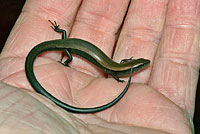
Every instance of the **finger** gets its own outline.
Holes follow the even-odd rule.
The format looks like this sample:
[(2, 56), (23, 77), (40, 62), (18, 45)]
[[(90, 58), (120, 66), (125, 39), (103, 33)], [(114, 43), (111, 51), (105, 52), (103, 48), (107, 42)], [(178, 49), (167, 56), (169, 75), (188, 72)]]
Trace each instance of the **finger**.
[(178, 105), (187, 111), (192, 115), (194, 110), (195, 92), (198, 76), (199, 63), (200, 59), (199, 50), (199, 31), (200, 13), (199, 15), (200, 7), (200, 0), (173, 0), (169, 2), (167, 15), (164, 32), (161, 41), (156, 57), (151, 78), (150, 85), (163, 94)]
[[(76, 17), (70, 37), (75, 37), (83, 39), (88, 41), (92, 43), (98, 47), (103, 51), (110, 57), (111, 57), (116, 39), (116, 34), (123, 20), (125, 14), (130, 0), (84, 0)], [(95, 75), (99, 75), (99, 73), (93, 65), (89, 65), (81, 60), (76, 59), (72, 61), (73, 67), (80, 68), (77, 70), (80, 70), (89, 74)]]
[[(55, 1), (53, 2), (50, 0), (43, 1), (27, 0), (23, 9), (9, 37), (1, 54), (0, 60), (0, 64), (6, 66), (6, 68), (0, 70), (0, 79), (3, 79), (14, 73), (24, 70), (24, 66), (25, 58), (30, 50), (39, 43), (44, 41), (51, 40), (58, 38), (60, 39), (62, 36), (55, 32), (50, 28), (51, 24), (47, 21), (50, 19), (54, 20), (54, 19), (65, 26), (68, 32), (70, 30), (73, 23), (73, 20), (75, 16), (81, 1), (79, 0), (71, 0), (71, 2), (67, 1), (68, 0), (62, 1)], [(48, 53), (48, 57), (53, 58), (53, 61), (60, 60), (62, 54), (53, 52), (54, 53)], [(36, 63), (45, 64), (43, 60), (36, 60)], [(45, 60), (45, 62), (53, 62), (50, 60)]]
[(70, 30), (73, 23), (73, 19), (74, 19), (79, 6), (81, 2), (81, 0), (72, 0), (69, 2), (68, 0), (60, 1), (53, 1), (53, 2), (49, 0), (43, 1), (27, 0), (27, 1), (23, 9), (21, 14), (18, 19), (8, 39), (5, 47), (3, 51), (2, 52), (2, 58), (5, 57), (25, 57), (32, 47), (43, 41), (62, 37), (59, 34), (54, 32), (50, 27), (51, 25), (48, 21), (49, 19), (54, 21), (55, 20), (59, 23), (66, 27), (67, 31), (69, 31)]
[[(118, 61), (125, 58), (129, 58), (133, 56), (133, 58), (139, 58), (141, 57), (146, 58), (151, 60), (151, 64), (154, 57), (161, 35), (164, 22), (167, 3), (167, 1), (165, 0), (158, 1), (158, 0), (135, 0), (131, 2), (127, 16), (121, 33), (118, 42), (114, 56), (114, 59)], [(134, 77), (133, 81), (145, 83), (147, 82), (149, 77), (150, 69), (148, 71), (141, 73), (136, 74)]]

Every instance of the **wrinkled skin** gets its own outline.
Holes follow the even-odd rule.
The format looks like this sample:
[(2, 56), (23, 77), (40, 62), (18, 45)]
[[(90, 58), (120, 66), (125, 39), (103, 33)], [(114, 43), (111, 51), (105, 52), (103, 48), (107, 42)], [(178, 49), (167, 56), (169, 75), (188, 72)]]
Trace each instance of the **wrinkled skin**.
[[(48, 133), (61, 134), (72, 133), (91, 134), (95, 133), (102, 134), (118, 133), (131, 134), (193, 134), (193, 125), (192, 120), (193, 116), (196, 87), (198, 78), (199, 62), (199, 37), (200, 0), (133, 0), (131, 4), (117, 43), (114, 52), (114, 46), (117, 38), (117, 34), (126, 12), (129, 0), (82, 0), (61, 0), (27, 0), (27, 1), (8, 39), (0, 57), (0, 78), (1, 82), (0, 87), (0, 133), (39, 133)], [(28, 53), (34, 46), (43, 41), (61, 38), (61, 35), (53, 31), (50, 27), (49, 19), (53, 21), (56, 20), (60, 27), (67, 30), (69, 38), (74, 37), (83, 39), (89, 41), (99, 47), (110, 57), (113, 55), (113, 60), (118, 62), (122, 59), (132, 57), (136, 58), (143, 57), (151, 60), (150, 66), (138, 73), (134, 74), (132, 83), (127, 93), (119, 103), (104, 111), (93, 114), (72, 114), (60, 108), (49, 100), (35, 92), (30, 85), (26, 78), (24, 68), (25, 58)], [(34, 69), (37, 78), (47, 91), (66, 103), (80, 107), (92, 107), (101, 105), (111, 101), (124, 89), (126, 82), (122, 83), (118, 83), (112, 77), (108, 77), (90, 63), (76, 56), (70, 64), (71, 68), (65, 67), (57, 62), (62, 59), (62, 52), (46, 52), (36, 59)]]

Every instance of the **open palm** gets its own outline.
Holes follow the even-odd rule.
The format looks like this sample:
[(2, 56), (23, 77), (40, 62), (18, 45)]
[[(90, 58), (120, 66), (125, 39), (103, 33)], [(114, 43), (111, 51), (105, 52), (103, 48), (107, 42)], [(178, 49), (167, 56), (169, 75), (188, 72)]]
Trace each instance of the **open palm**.
[[(199, 47), (198, 49), (199, 35), (198, 28), (199, 16), (196, 5), (198, 0), (189, 1), (185, 0), (161, 1), (144, 0), (132, 1), (131, 3), (119, 37), (117, 33), (119, 30), (129, 4), (129, 0), (83, 0), (81, 4), (81, 0), (44, 1), (46, 2), (38, 1), (28, 0), (1, 54), (0, 61), (1, 68), (0, 73), (1, 87), (1, 108), (2, 113), (0, 119), (3, 123), (3, 127), (2, 132), (13, 132), (17, 131), (27, 133), (37, 132), (40, 133), (86, 133), (154, 133), (174, 133), (187, 134), (192, 133), (193, 129), (192, 119), (194, 110), (195, 89), (198, 77), (199, 57)], [(47, 40), (60, 39), (62, 36), (55, 32), (50, 28), (49, 19), (56, 20), (60, 27), (67, 30), (70, 38), (80, 38), (89, 41), (98, 47), (114, 60), (118, 62), (122, 59), (133, 57), (151, 59), (151, 65), (142, 71), (133, 75), (133, 82), (125, 96), (114, 106), (104, 111), (93, 114), (72, 114), (62, 109), (44, 97), (36, 93), (32, 88), (26, 78), (24, 70), (25, 59), (29, 51), (37, 44)], [(80, 107), (95, 107), (109, 102), (118, 96), (122, 91), (127, 83), (119, 83), (111, 77), (104, 74), (92, 64), (77, 56), (73, 56), (73, 60), (70, 64), (71, 68), (66, 67), (57, 62), (62, 59), (62, 52), (45, 52), (36, 59), (34, 69), (37, 78), (46, 90), (59, 99), (68, 104)], [(187, 1), (190, 6), (187, 8)], [(115, 48), (117, 37), (118, 40)]]

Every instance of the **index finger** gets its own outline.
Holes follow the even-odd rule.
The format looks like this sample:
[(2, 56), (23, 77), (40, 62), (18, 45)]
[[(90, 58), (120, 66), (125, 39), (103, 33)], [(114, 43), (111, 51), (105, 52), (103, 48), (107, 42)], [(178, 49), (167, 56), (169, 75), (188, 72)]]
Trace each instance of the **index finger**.
[(52, 31), (50, 27), (51, 24), (47, 21), (49, 20), (56, 19), (57, 22), (62, 24), (65, 29), (69, 32), (71, 28), (77, 11), (81, 3), (81, 0), (72, 0), (71, 2), (67, 1), (55, 1), (53, 2), (48, 0), (44, 2), (41, 1), (27, 0), (17, 21), (10, 35), (2, 52), (1, 57), (1, 58), (10, 57), (25, 57), (30, 50), (32, 48), (39, 43), (50, 39), (60, 38), (60, 35)]

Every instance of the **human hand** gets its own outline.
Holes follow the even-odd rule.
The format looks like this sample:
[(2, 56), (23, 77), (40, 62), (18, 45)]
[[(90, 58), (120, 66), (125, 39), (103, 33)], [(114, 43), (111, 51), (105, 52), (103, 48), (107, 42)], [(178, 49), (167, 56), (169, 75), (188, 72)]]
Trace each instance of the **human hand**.
[[(192, 133), (192, 118), (194, 110), (195, 89), (198, 77), (199, 57), (198, 40), (199, 36), (198, 29), (199, 9), (195, 6), (198, 0), (192, 2), (175, 0), (168, 3), (165, 1), (152, 1), (148, 0), (132, 1), (125, 21), (117, 43), (113, 58), (116, 61), (133, 56), (135, 58), (143, 57), (151, 60), (151, 66), (141, 72), (134, 75), (133, 79), (133, 83), (129, 88), (129, 90), (120, 102), (109, 109), (95, 114), (87, 114), (81, 115), (68, 113), (34, 91), (29, 84), (26, 78), (24, 70), (24, 64), (26, 56), (32, 47), (43, 41), (60, 38), (60, 35), (54, 32), (49, 26), (48, 19), (55, 19), (62, 28), (66, 28), (71, 37), (80, 38), (91, 42), (103, 50), (108, 56), (112, 56), (117, 34), (128, 6), (129, 1), (125, 0), (113, 0), (105, 1), (99, 0), (93, 1), (85, 0), (80, 7), (80, 1), (76, 0), (70, 1), (44, 1), (46, 2), (28, 0), (8, 40), (0, 58), (0, 77), (1, 81), (15, 87), (2, 84), (1, 96), (2, 104), (8, 107), (1, 107), (2, 112), (0, 120), (3, 121), (3, 131), (12, 131), (19, 130), (25, 133), (29, 132), (64, 133), (68, 132), (93, 133), (101, 132), (104, 133), (165, 133), (178, 133), (185, 134)], [(118, 83), (112, 78), (105, 78), (105, 75), (92, 65), (78, 57), (74, 58), (70, 68), (65, 67), (56, 62), (61, 59), (62, 54), (57, 52), (49, 52), (43, 54), (36, 59), (34, 70), (37, 77), (46, 90), (64, 102), (81, 107), (92, 107), (104, 104), (114, 99), (124, 88), (127, 83)], [(12, 118), (4, 120), (8, 116)], [(31, 94), (34, 98), (26, 94)], [(15, 129), (10, 129), (13, 125)], [(16, 125), (16, 118), (18, 121)]]

